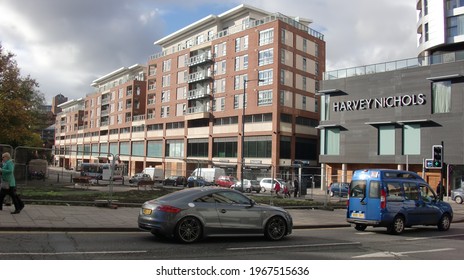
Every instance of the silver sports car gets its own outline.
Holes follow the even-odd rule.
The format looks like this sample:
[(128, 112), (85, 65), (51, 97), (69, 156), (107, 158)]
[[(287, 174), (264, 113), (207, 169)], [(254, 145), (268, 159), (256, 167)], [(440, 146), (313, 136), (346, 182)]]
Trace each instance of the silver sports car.
[(253, 235), (262, 235), (271, 240), (279, 240), (292, 232), (293, 223), (292, 218), (288, 212), (281, 208), (267, 205), (257, 204), (251, 199), (236, 190), (214, 187), (197, 187), (178, 191), (144, 203), (138, 217), (138, 225), (140, 229), (148, 231), (155, 235), (173, 237), (184, 243), (191, 243), (208, 236)]

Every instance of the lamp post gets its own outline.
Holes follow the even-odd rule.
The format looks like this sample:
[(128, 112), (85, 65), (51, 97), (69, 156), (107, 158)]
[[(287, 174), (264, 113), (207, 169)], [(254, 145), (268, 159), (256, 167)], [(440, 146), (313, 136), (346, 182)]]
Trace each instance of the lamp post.
[(241, 187), (243, 191), (244, 189), (244, 168), (245, 164), (244, 153), (244, 145), (245, 139), (244, 141), (245, 133), (245, 102), (246, 90), (246, 86), (249, 81), (256, 81), (261, 82), (264, 80), (260, 79), (253, 79), (249, 80), (245, 79), (243, 81), (243, 88), (242, 109), (242, 125), (241, 132), (242, 130), (241, 139), (241, 164), (240, 173)]

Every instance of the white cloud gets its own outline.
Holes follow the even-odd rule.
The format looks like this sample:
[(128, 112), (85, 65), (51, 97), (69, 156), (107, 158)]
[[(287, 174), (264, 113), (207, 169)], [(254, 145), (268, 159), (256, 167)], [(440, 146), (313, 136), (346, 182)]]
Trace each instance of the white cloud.
[[(161, 0), (79, 0), (43, 0), (39, 1), (17, 0), (1, 0), (0, 5), (1, 12), (0, 25), (1, 42), (4, 48), (13, 52), (24, 75), (30, 75), (39, 82), (41, 91), (46, 95), (48, 101), (55, 95), (61, 93), (71, 98), (83, 97), (92, 90), (89, 86), (93, 80), (123, 66), (128, 66), (138, 63), (146, 63), (150, 55), (157, 52), (153, 42), (210, 14), (220, 14), (242, 3), (240, 0), (197, 0), (187, 1), (173, 0), (169, 1)], [(413, 57), (417, 55), (416, 42), (416, 18), (415, 1), (406, 0), (286, 0), (248, 0), (246, 4), (271, 12), (278, 12), (290, 16), (298, 16), (313, 20), (312, 28), (324, 34), (326, 45), (326, 62), (327, 70), (351, 67)]]

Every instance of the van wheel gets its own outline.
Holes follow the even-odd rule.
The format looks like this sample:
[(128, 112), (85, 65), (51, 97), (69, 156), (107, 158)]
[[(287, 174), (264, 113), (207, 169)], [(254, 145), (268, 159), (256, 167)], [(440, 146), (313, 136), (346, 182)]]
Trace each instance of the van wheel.
[(355, 227), (356, 230), (359, 231), (364, 231), (367, 227), (367, 225), (360, 224), (356, 224)]
[(330, 197), (334, 197), (334, 192), (330, 191), (329, 194)]
[(405, 227), (405, 222), (403, 217), (401, 216), (396, 216), (393, 221), (392, 224), (387, 227), (387, 232), (391, 234), (400, 234), (404, 231)]
[(455, 197), (455, 202), (458, 204), (462, 204), (463, 202), (463, 198), (459, 196)]
[(450, 216), (448, 214), (444, 214), (441, 218), (437, 226), (439, 231), (445, 231), (449, 230), (451, 222)]

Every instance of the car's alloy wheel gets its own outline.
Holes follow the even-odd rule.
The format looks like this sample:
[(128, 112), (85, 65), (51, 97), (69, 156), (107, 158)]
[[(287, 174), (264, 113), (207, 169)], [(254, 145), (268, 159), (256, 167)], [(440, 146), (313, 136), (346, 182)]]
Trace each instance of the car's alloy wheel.
[(387, 228), (387, 231), (392, 234), (400, 234), (404, 231), (405, 227), (405, 222), (403, 217), (401, 216), (396, 216), (393, 221), (391, 225)]
[(196, 241), (201, 237), (202, 233), (202, 227), (201, 223), (197, 218), (193, 217), (186, 217), (181, 220), (178, 223), (176, 227), (175, 234), (176, 238), (180, 241), (184, 243), (191, 243)]
[(459, 196), (455, 197), (455, 202), (458, 204), (462, 204), (463, 202), (463, 198)]
[(450, 216), (448, 214), (444, 214), (441, 218), (437, 226), (439, 231), (445, 231), (449, 230), (451, 222)]
[(286, 222), (285, 221), (282, 217), (278, 216), (273, 216), (275, 217), (270, 218), (265, 227), (265, 235), (268, 239), (276, 241), (281, 239), (285, 236), (287, 228)]

